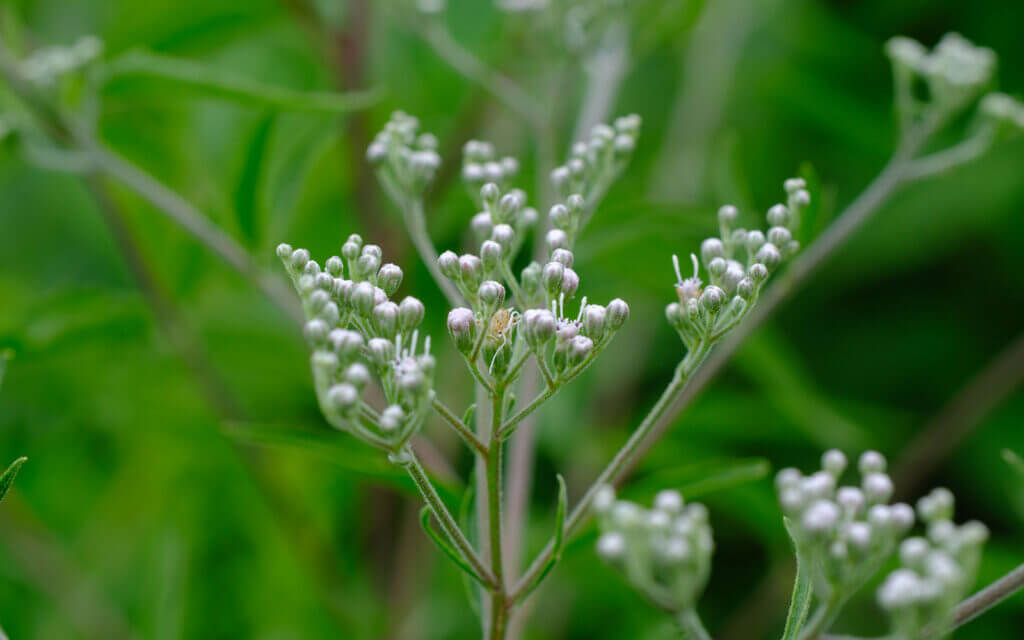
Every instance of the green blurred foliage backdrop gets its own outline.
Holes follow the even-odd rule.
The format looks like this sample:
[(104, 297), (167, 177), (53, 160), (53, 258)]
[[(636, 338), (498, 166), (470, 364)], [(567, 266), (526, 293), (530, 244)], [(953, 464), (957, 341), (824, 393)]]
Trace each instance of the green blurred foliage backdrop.
[[(436, 554), (419, 530), (417, 498), (390, 466), (325, 426), (317, 411), (304, 349), (295, 326), (252, 287), (139, 198), (113, 184), (104, 210), (80, 178), (41, 171), (7, 150), (0, 155), (0, 345), (15, 352), (0, 394), (0, 455), (30, 457), (0, 513), (0, 623), (12, 638), (376, 638), (427, 639), (479, 637), (457, 570)], [(881, 44), (900, 33), (931, 43), (952, 29), (1000, 54), (1002, 89), (1024, 94), (1024, 12), (1015, 0), (707, 1), (702, 11), (670, 11), (638, 49), (612, 113), (641, 113), (646, 123), (634, 162), (598, 213), (577, 252), (583, 290), (594, 300), (623, 296), (634, 308), (629, 324), (596, 368), (553, 401), (539, 419), (539, 458), (528, 547), (535, 552), (550, 531), (558, 469), (577, 496), (657, 396), (681, 349), (660, 311), (673, 294), (670, 254), (692, 252), (722, 203), (735, 202), (752, 222), (782, 195), (780, 182), (808, 163), (820, 180), (821, 224), (842, 209), (882, 167), (894, 142), (889, 73)], [(813, 467), (822, 448), (836, 445), (852, 453), (871, 446), (896, 457), (961, 388), (1020, 336), (1024, 306), (1024, 143), (1006, 144), (972, 166), (903, 190), (745, 348), (646, 460), (632, 487), (638, 496), (661, 484), (682, 487), (709, 504), (718, 544), (713, 577), (701, 611), (716, 638), (771, 638), (781, 628), (792, 561), (765, 465)], [(120, 79), (104, 89), (100, 135), (112, 148), (172, 186), (275, 271), (274, 245), (285, 240), (326, 258), (354, 230), (378, 243), (407, 273), (403, 290), (426, 300), (428, 331), (443, 343), (445, 306), (361, 158), (368, 138), (396, 107), (414, 114), (441, 139), (446, 164), (458, 166), (457, 148), (469, 135), (494, 140), (500, 152), (522, 156), (526, 188), (532, 188), (533, 146), (521, 123), (441, 61), (403, 22), (409, 12), (382, 0), (333, 3), (296, 0), (21, 0), (0, 7), (31, 45), (64, 44), (90, 32), (104, 38), (108, 58), (137, 47), (196, 60), (246, 77), (298, 89), (385, 88), (386, 97), (370, 110), (347, 118), (285, 113), (206, 99), (151, 80)], [(999, 457), (1003, 447), (1024, 453), (1024, 396), (1017, 391), (970, 425), (970, 435), (923, 473), (913, 496), (938, 483), (955, 490), (959, 519), (980, 518), (993, 529), (980, 580), (987, 583), (1024, 559), (1024, 484)], [(595, 558), (585, 533), (534, 600), (529, 638), (672, 638), (665, 621)], [(527, 20), (505, 17), (482, 0), (452, 0), (446, 20), (456, 40), (542, 96), (563, 125), (557, 144), (565, 149), (583, 90), (580, 70), (537, 67), (544, 46)], [(457, 247), (473, 208), (455, 179), (431, 193), (429, 227), (438, 247)], [(1018, 597), (957, 633), (958, 638), (1018, 638), (1024, 625), (1024, 599)], [(839, 621), (839, 629), (870, 635), (884, 629), (868, 592)], [(439, 362), (444, 395), (459, 404), (468, 398), (469, 379), (447, 351)], [(470, 460), (446, 431), (434, 424), (428, 430), (463, 480)], [(737, 464), (750, 481), (720, 489), (696, 481), (724, 464)]]

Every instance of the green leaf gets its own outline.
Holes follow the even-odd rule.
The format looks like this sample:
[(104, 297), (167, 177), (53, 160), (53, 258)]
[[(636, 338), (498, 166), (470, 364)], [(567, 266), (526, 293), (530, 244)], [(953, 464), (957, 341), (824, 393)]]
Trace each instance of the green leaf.
[(524, 600), (541, 584), (548, 574), (560, 560), (565, 544), (565, 533), (564, 526), (567, 509), (567, 493), (564, 478), (558, 473), (557, 478), (559, 484), (558, 503), (556, 513), (556, 520), (552, 554), (531, 584), (524, 590), (520, 598)]
[(1002, 456), (1005, 462), (1019, 474), (1024, 478), (1024, 458), (1009, 449), (1004, 449), (1002, 452)]
[(12, 462), (0, 478), (0, 500), (2, 500), (12, 485), (16, 476), (23, 464), (27, 461), (27, 457), (21, 457)]
[(469, 405), (463, 417), (463, 423), (472, 429), (475, 434), (475, 429), (472, 421), (474, 417), (476, 408), (476, 403)]
[(234, 199), (240, 232), (247, 240), (250, 247), (258, 246), (258, 232), (262, 228), (261, 212), (262, 201), (258, 198), (259, 186), (264, 176), (269, 143), (275, 122), (275, 114), (270, 114), (260, 120), (246, 151), (244, 162)]
[(801, 556), (796, 539), (793, 535), (788, 517), (783, 519), (786, 529), (793, 541), (796, 549), (797, 569), (790, 605), (784, 630), (782, 640), (796, 640), (807, 618), (813, 593), (811, 576), (806, 563), (801, 561)]
[(237, 102), (267, 106), (285, 110), (339, 114), (367, 108), (377, 102), (381, 95), (380, 91), (373, 90), (362, 92), (343, 93), (293, 90), (243, 78), (208, 65), (188, 60), (159, 55), (141, 50), (134, 50), (111, 61), (104, 69), (106, 81), (121, 76), (138, 76), (154, 78), (200, 94)]
[(434, 530), (430, 523), (430, 519), (433, 513), (429, 506), (425, 505), (420, 512), (420, 522), (422, 527), (428, 536), (443, 553), (471, 577), (476, 581), (482, 583), (480, 578), (473, 569), (459, 553), (445, 540)]
[(769, 462), (762, 458), (711, 460), (658, 470), (633, 483), (625, 493), (631, 499), (642, 499), (653, 495), (658, 491), (666, 487), (677, 488), (688, 501), (710, 493), (728, 489), (764, 478), (769, 474), (771, 468)]

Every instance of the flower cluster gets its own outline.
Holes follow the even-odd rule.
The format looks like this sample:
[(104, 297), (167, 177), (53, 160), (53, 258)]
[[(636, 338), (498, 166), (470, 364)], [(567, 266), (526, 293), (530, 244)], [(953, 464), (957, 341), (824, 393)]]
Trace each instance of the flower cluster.
[(893, 38), (886, 44), (886, 52), (892, 61), (896, 82), (911, 103), (902, 106), (916, 111), (928, 106), (914, 98), (911, 87), (915, 80), (922, 80), (928, 88), (929, 103), (945, 109), (955, 110), (976, 97), (991, 81), (995, 72), (997, 59), (995, 53), (990, 49), (976, 46), (958, 34), (951, 33), (944, 36), (932, 51), (913, 39), (902, 37)]
[[(673, 256), (676, 278), (675, 286), (679, 301), (666, 306), (666, 317), (689, 350), (700, 344), (713, 343), (738, 324), (753, 306), (770, 273), (800, 248), (794, 237), (802, 211), (810, 204), (810, 196), (802, 179), (794, 178), (786, 181), (784, 186), (788, 195), (787, 204), (775, 204), (766, 214), (769, 229), (765, 232), (737, 227), (739, 213), (736, 207), (729, 205), (723, 206), (718, 213), (720, 236), (704, 239), (700, 249), (700, 259), (691, 253), (693, 275), (685, 279), (677, 256)], [(700, 276), (701, 264), (708, 275), (709, 282), (706, 287)]]
[[(398, 452), (422, 424), (433, 397), (434, 359), (430, 354), (430, 338), (423, 339), (421, 352), (418, 329), (426, 312), (421, 301), (411, 296), (396, 302), (391, 299), (402, 282), (403, 272), (397, 265), (382, 262), (382, 249), (353, 234), (342, 246), (341, 255), (329, 257), (322, 268), (305, 249), (294, 249), (286, 243), (276, 249), (301, 298), (307, 319), (304, 334), (313, 352), (311, 359), (316, 391), (324, 414), (335, 427), (348, 431), (368, 442), (392, 452)], [(363, 391), (375, 377), (389, 404), (379, 414), (362, 400)]]
[[(565, 164), (554, 169), (551, 174), (552, 183), (560, 199), (564, 200), (574, 194), (578, 194), (588, 201), (598, 198), (618, 176), (628, 164), (636, 145), (642, 122), (640, 115), (632, 114), (616, 118), (614, 125), (598, 124), (593, 128), (587, 141), (576, 142), (572, 147), (570, 157)], [(574, 239), (580, 228), (581, 221), (561, 218), (557, 220), (552, 217), (553, 227), (564, 229)]]
[(442, 160), (437, 152), (438, 140), (431, 133), (419, 133), (419, 123), (417, 119), (401, 111), (395, 111), (382, 131), (377, 134), (367, 151), (367, 159), (376, 168), (379, 179), (396, 203), (420, 195), (435, 176)]
[(822, 470), (806, 477), (793, 468), (781, 470), (775, 479), (779, 500), (799, 557), (812, 571), (815, 593), (822, 603), (842, 599), (855, 591), (876, 573), (914, 523), (913, 508), (903, 503), (887, 504), (893, 493), (893, 484), (886, 472), (886, 459), (875, 451), (865, 452), (859, 459), (860, 485), (838, 487), (838, 483), (847, 466), (846, 457), (837, 450), (830, 450), (822, 456)]
[(497, 159), (493, 144), (485, 141), (475, 140), (470, 140), (463, 146), (463, 157), (462, 176), (469, 190), (470, 195), (479, 206), (483, 205), (482, 198), (478, 197), (482, 186), (487, 183), (494, 183), (503, 190), (508, 190), (513, 179), (518, 176), (520, 169), (520, 163), (515, 157), (507, 156)]
[(679, 491), (663, 490), (656, 495), (652, 508), (648, 510), (632, 502), (616, 499), (612, 487), (604, 486), (597, 493), (593, 505), (601, 532), (596, 544), (598, 554), (607, 562), (622, 573), (629, 582), (656, 605), (670, 612), (682, 612), (693, 608), (705, 588), (710, 572), (714, 544), (707, 510), (702, 504), (694, 503), (685, 506)]
[(72, 45), (65, 47), (58, 46), (42, 48), (36, 51), (19, 63), (21, 73), (27, 79), (34, 84), (41, 87), (51, 87), (63, 76), (83, 68), (99, 58), (103, 51), (103, 42), (95, 36), (89, 35), (81, 38)]
[(879, 589), (877, 595), (879, 603), (891, 616), (896, 638), (903, 640), (916, 640), (923, 637), (927, 626), (939, 637), (952, 627), (954, 607), (965, 597), (975, 580), (983, 545), (988, 536), (987, 528), (975, 520), (958, 526), (952, 522), (954, 498), (948, 490), (939, 488), (920, 500), (917, 506), (918, 517), (927, 525), (926, 537), (912, 537), (904, 540), (899, 549), (901, 567), (889, 574)]

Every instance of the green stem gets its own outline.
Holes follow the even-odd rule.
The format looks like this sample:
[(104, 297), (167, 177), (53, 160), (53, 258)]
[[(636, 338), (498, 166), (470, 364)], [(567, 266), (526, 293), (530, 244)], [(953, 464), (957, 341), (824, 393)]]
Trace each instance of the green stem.
[[(629, 462), (634, 452), (646, 438), (654, 426), (662, 418), (679, 395), (683, 392), (691, 375), (702, 363), (710, 351), (710, 345), (703, 341), (696, 345), (694, 350), (680, 363), (673, 377), (654, 406), (624, 445), (587, 490), (566, 521), (564, 533), (568, 535), (581, 525), (588, 514), (590, 505), (600, 487), (614, 482)], [(514, 600), (521, 595), (543, 569), (554, 552), (554, 540), (552, 539), (537, 557), (514, 588), (510, 597)]]
[(502, 510), (501, 500), (502, 486), (501, 464), (502, 460), (502, 441), (498, 438), (502, 420), (505, 393), (502, 389), (491, 395), (491, 409), (492, 417), (489, 453), (487, 460), (488, 524), (491, 567), (496, 583), (491, 595), (491, 625), (490, 640), (500, 640), (504, 638), (508, 620), (508, 600), (506, 596), (503, 561)]
[(708, 633), (695, 609), (690, 608), (674, 614), (674, 619), (679, 626), (686, 640), (711, 640), (710, 634)]
[(475, 435), (469, 427), (460, 419), (445, 405), (435, 397), (432, 402), (432, 405), (435, 410), (460, 436), (473, 449), (482, 456), (486, 458), (489, 454), (488, 449)]
[(415, 454), (412, 448), (407, 446), (402, 450), (408, 461), (404, 466), (423, 498), (430, 508), (446, 535), (465, 560), (477, 573), (481, 578), (483, 582), (493, 589), (500, 584), (493, 573), (486, 567), (474, 549), (441, 499)]

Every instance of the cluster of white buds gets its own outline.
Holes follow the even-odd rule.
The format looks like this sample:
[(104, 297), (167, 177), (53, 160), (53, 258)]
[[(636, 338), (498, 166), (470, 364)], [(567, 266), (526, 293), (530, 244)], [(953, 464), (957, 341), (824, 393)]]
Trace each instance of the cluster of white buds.
[(419, 120), (401, 111), (396, 111), (382, 130), (368, 147), (367, 158), (376, 169), (379, 178), (391, 197), (399, 203), (407, 198), (419, 196), (434, 178), (441, 164), (441, 158), (437, 152), (438, 140), (432, 133), (419, 133)]
[(596, 544), (597, 552), (605, 561), (622, 573), (631, 584), (660, 608), (674, 612), (682, 612), (693, 608), (705, 588), (710, 572), (714, 544), (706, 506), (696, 503), (685, 505), (681, 494), (674, 490), (663, 490), (656, 495), (652, 508), (648, 510), (634, 503), (617, 499), (611, 486), (603, 486), (596, 494), (593, 505), (601, 532)]
[(462, 176), (469, 190), (470, 195), (479, 206), (483, 206), (483, 202), (480, 196), (480, 188), (487, 183), (495, 183), (501, 190), (506, 191), (510, 188), (512, 180), (518, 176), (520, 169), (520, 163), (515, 157), (507, 156), (497, 159), (494, 147), (491, 143), (477, 140), (470, 140), (463, 146), (463, 159)]
[(102, 40), (92, 35), (88, 35), (81, 38), (72, 45), (64, 47), (56, 46), (39, 49), (23, 60), (19, 64), (21, 74), (32, 83), (41, 87), (49, 87), (54, 85), (61, 77), (85, 67), (100, 57), (104, 47)]
[(914, 523), (914, 512), (910, 506), (902, 503), (887, 505), (893, 494), (893, 484), (886, 472), (886, 459), (880, 454), (871, 450), (862, 454), (858, 466), (861, 477), (860, 486), (837, 486), (847, 466), (846, 456), (837, 450), (829, 450), (822, 456), (822, 470), (806, 477), (794, 468), (781, 470), (776, 477), (776, 487), (781, 507), (787, 521), (787, 528), (794, 541), (801, 565), (811, 568), (815, 593), (821, 602), (833, 601), (853, 593), (876, 573)]
[[(803, 179), (793, 178), (786, 181), (787, 204), (777, 204), (769, 209), (766, 216), (769, 227), (766, 232), (737, 227), (739, 213), (735, 206), (725, 205), (718, 212), (720, 236), (705, 239), (701, 244), (700, 258), (691, 253), (693, 276), (685, 278), (678, 257), (673, 256), (676, 278), (675, 287), (679, 300), (666, 306), (666, 318), (677, 331), (687, 348), (692, 349), (699, 342), (714, 342), (722, 337), (750, 311), (768, 277), (783, 261), (799, 251), (799, 243), (794, 238), (802, 211), (810, 204), (810, 196)], [(705, 287), (700, 275), (702, 264), (710, 282)]]
[[(914, 100), (905, 107), (918, 111), (929, 104), (945, 109), (956, 110), (979, 95), (990, 83), (995, 72), (997, 59), (995, 53), (990, 49), (976, 46), (958, 34), (951, 33), (944, 36), (932, 51), (913, 39), (902, 37), (893, 38), (886, 44), (886, 52), (892, 61), (895, 77), (901, 91)], [(917, 102), (912, 90), (913, 83), (918, 79), (923, 80), (928, 88), (928, 101), (924, 104)]]
[(901, 567), (889, 574), (877, 592), (879, 604), (890, 614), (895, 632), (892, 637), (902, 640), (917, 640), (925, 637), (926, 627), (932, 633), (931, 637), (941, 637), (951, 628), (955, 606), (965, 597), (975, 580), (983, 546), (988, 537), (988, 530), (981, 522), (973, 521), (958, 526), (953, 523), (954, 499), (950, 490), (939, 488), (920, 500), (916, 510), (921, 521), (926, 524), (926, 537), (913, 537), (905, 539), (898, 549)]
[(569, 379), (587, 367), (597, 355), (603, 350), (629, 317), (629, 305), (617, 297), (606, 305), (589, 304), (585, 295), (581, 300), (576, 317), (567, 317), (565, 313), (565, 300), (574, 294), (579, 285), (579, 278), (572, 269), (573, 253), (566, 249), (556, 249), (541, 273), (540, 283), (550, 307), (525, 310), (522, 319), (522, 333), (526, 343), (539, 361), (545, 363), (558, 379)]
[[(571, 195), (579, 193), (586, 201), (605, 191), (627, 165), (634, 151), (643, 121), (639, 115), (633, 114), (616, 118), (614, 125), (598, 124), (592, 129), (589, 140), (576, 142), (573, 146), (567, 163), (554, 169), (551, 174), (552, 183), (560, 199), (565, 200)], [(573, 237), (578, 225), (560, 225), (553, 219), (553, 226), (564, 229)]]
[[(303, 332), (313, 352), (311, 359), (315, 385), (321, 407), (331, 424), (392, 452), (398, 452), (422, 424), (432, 400), (435, 362), (430, 353), (430, 338), (424, 339), (420, 353), (418, 328), (426, 312), (421, 301), (411, 296), (396, 302), (391, 299), (402, 282), (403, 272), (397, 265), (382, 262), (381, 247), (363, 243), (362, 238), (354, 234), (343, 244), (340, 256), (332, 256), (321, 267), (305, 249), (294, 249), (288, 244), (280, 244), (276, 250), (300, 296), (307, 319)], [(374, 376), (379, 383), (389, 405), (379, 413), (363, 402), (363, 391)]]
[(489, 260), (488, 264), (498, 269), (497, 257), (509, 265), (518, 254), (529, 231), (537, 223), (538, 217), (536, 210), (528, 206), (526, 193), (520, 189), (500, 187), (496, 182), (488, 182), (473, 191), (478, 197), (474, 200), (481, 211), (474, 215), (470, 225), (476, 240), (482, 243), (479, 257)]

